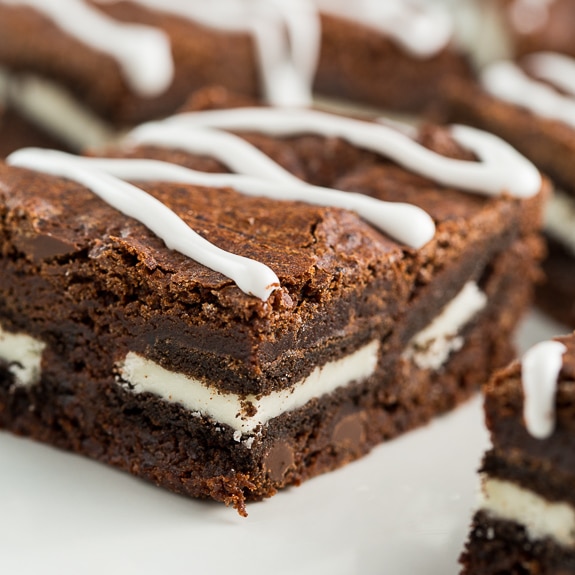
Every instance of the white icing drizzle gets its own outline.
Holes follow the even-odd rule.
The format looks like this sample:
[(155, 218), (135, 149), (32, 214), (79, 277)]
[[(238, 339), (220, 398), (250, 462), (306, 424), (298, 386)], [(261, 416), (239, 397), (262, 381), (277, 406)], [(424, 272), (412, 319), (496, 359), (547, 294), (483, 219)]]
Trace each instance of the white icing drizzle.
[(305, 82), (307, 86), (312, 86), (318, 64), (321, 41), (321, 26), (316, 8), (310, 0), (272, 0), (277, 9), (282, 15), (287, 30), (292, 58), (296, 68)]
[(141, 97), (153, 97), (162, 94), (170, 85), (173, 79), (174, 68), (169, 38), (161, 31), (153, 27), (116, 21), (81, 0), (0, 0), (3, 4), (30, 7), (43, 14), (66, 33), (96, 50), (114, 58), (118, 63), (130, 87)]
[[(212, 0), (208, 2), (203, 1), (161, 0), (131, 0), (150, 9), (164, 12), (218, 30), (247, 33), (254, 39), (262, 80), (264, 92), (269, 102), (275, 105), (308, 106), (312, 103), (311, 87), (318, 59), (321, 31), (317, 12), (309, 0), (290, 0), (289, 4), (281, 0)], [(101, 3), (115, 2), (118, 0), (97, 0)]]
[(419, 248), (432, 239), (435, 232), (435, 226), (430, 216), (417, 206), (396, 202), (384, 202), (364, 195), (339, 191), (310, 185), (298, 180), (278, 183), (239, 174), (215, 174), (196, 171), (166, 162), (142, 159), (112, 159), (79, 157), (56, 151), (30, 148), (17, 151), (7, 158), (8, 164), (40, 171), (73, 180), (85, 186), (117, 210), (140, 221), (164, 241), (167, 246), (233, 279), (240, 289), (265, 301), (279, 285), (278, 277), (264, 264), (226, 252), (203, 239), (165, 205), (149, 194), (124, 180), (177, 182), (209, 187), (231, 187), (246, 195), (269, 197), (280, 200), (304, 201), (311, 204), (337, 207), (357, 212), (360, 216), (390, 235), (412, 247)]
[[(310, 185), (289, 173), (257, 148), (236, 135), (218, 130), (198, 127), (182, 126), (165, 122), (143, 124), (128, 135), (127, 141), (136, 144), (151, 144), (176, 149), (181, 149), (194, 154), (211, 155), (231, 168), (237, 174), (208, 174), (178, 167), (167, 168), (170, 164), (142, 162), (137, 172), (134, 164), (126, 164), (127, 171), (120, 172), (114, 171), (115, 175), (129, 179), (142, 179), (147, 172), (151, 179), (160, 179), (160, 168), (163, 179), (216, 187), (230, 186), (247, 195), (255, 195), (287, 200), (298, 200), (318, 205), (338, 207), (355, 211), (364, 219), (401, 242), (416, 249), (421, 247), (431, 240), (435, 232), (435, 226), (431, 217), (420, 208), (406, 203), (381, 201), (361, 194), (346, 192)], [(107, 164), (104, 171), (120, 169)], [(258, 180), (242, 177), (251, 175)], [(272, 186), (267, 182), (276, 182)]]
[(274, 272), (262, 263), (224, 251), (209, 242), (196, 233), (180, 218), (164, 204), (149, 194), (135, 186), (95, 168), (85, 159), (57, 151), (30, 148), (17, 151), (9, 156), (6, 161), (11, 165), (30, 169), (73, 180), (85, 186), (114, 208), (128, 216), (137, 219), (164, 241), (168, 248), (173, 249), (210, 268), (232, 279), (242, 291), (255, 296), (265, 301), (274, 290), (280, 287), (279, 280)]
[(138, 127), (127, 135), (126, 142), (131, 144), (140, 145), (144, 144), (183, 150), (192, 154), (208, 155), (227, 165), (232, 171), (276, 182), (293, 183), (301, 184), (302, 182), (250, 143), (236, 135), (218, 130), (203, 128), (190, 129), (189, 127), (161, 122), (151, 122)]
[[(435, 232), (435, 226), (430, 216), (420, 208), (414, 205), (397, 202), (386, 202), (361, 194), (346, 192), (310, 185), (296, 179), (292, 182), (282, 182), (272, 183), (268, 180), (237, 174), (219, 174), (200, 172), (167, 162), (145, 159), (123, 159), (91, 158), (69, 156), (76, 167), (108, 174), (122, 180), (171, 182), (218, 188), (232, 187), (244, 195), (266, 197), (279, 200), (302, 201), (312, 205), (330, 206), (354, 211), (368, 222), (400, 241), (416, 249), (421, 247), (431, 240)], [(18, 152), (10, 157), (11, 164), (17, 156)], [(139, 217), (133, 216), (143, 222)]]
[(535, 167), (508, 144), (496, 136), (465, 126), (451, 126), (451, 133), (455, 140), (472, 151), (480, 158), (479, 162), (462, 161), (440, 155), (419, 144), (403, 133), (380, 123), (371, 123), (312, 110), (304, 110), (273, 108), (242, 108), (229, 110), (217, 110), (185, 113), (170, 117), (165, 122), (178, 125), (187, 125), (232, 130), (254, 131), (278, 137), (306, 134), (316, 134), (326, 137), (340, 137), (357, 146), (380, 154), (417, 173), (443, 185), (489, 195), (496, 195), (505, 192), (518, 197), (529, 197), (536, 194), (541, 186), (541, 176)]
[(523, 59), (528, 69), (534, 73), (540, 79), (549, 82), (560, 89), (575, 97), (575, 59), (569, 56), (552, 52), (538, 52), (528, 55)]
[[(278, 199), (303, 201), (318, 205), (338, 207), (355, 211), (364, 219), (396, 239), (416, 249), (421, 247), (431, 240), (435, 232), (435, 226), (431, 217), (420, 208), (406, 203), (381, 201), (362, 194), (341, 191), (310, 185), (289, 173), (257, 148), (236, 135), (214, 129), (178, 125), (163, 121), (145, 124), (134, 130), (127, 136), (127, 141), (136, 144), (151, 144), (176, 149), (181, 149), (194, 154), (211, 155), (234, 170), (237, 174), (208, 174), (176, 167), (160, 162), (142, 161), (138, 168), (128, 162), (121, 169), (119, 162), (115, 164), (101, 160), (104, 171), (113, 170), (116, 176), (136, 180), (144, 178), (159, 179), (165, 179), (215, 187), (229, 186), (247, 195), (265, 196)], [(259, 179), (247, 178), (243, 176), (252, 176)], [(272, 186), (267, 182), (276, 182)]]
[(555, 425), (555, 401), (557, 382), (563, 363), (562, 356), (568, 350), (562, 343), (555, 341), (546, 341), (535, 345), (523, 356), (521, 366), (522, 381), (524, 393), (524, 407), (523, 414), (526, 426), (530, 434), (537, 438), (542, 439), (549, 437), (553, 432)]
[(352, 2), (348, 0), (314, 0), (319, 7), (321, 11), (351, 20), (377, 30), (390, 37), (415, 57), (422, 58), (430, 58), (446, 47), (453, 35), (453, 23), (448, 11), (444, 8), (424, 1), (410, 0), (359, 0)]
[[(483, 73), (481, 78), (483, 87), (491, 94), (505, 101), (522, 107), (536, 114), (549, 119), (556, 120), (575, 127), (575, 98), (561, 94), (549, 85), (529, 77), (524, 71), (511, 61), (502, 61), (489, 66)], [(555, 74), (538, 67), (544, 62), (549, 63), (548, 54), (542, 59), (530, 58), (530, 62), (537, 66), (537, 73), (546, 76), (548, 81), (556, 81)], [(567, 57), (563, 57), (560, 62), (555, 59), (556, 66), (552, 72), (563, 70)], [(572, 75), (575, 67), (568, 66)], [(562, 87), (566, 88), (566, 82), (562, 81)]]

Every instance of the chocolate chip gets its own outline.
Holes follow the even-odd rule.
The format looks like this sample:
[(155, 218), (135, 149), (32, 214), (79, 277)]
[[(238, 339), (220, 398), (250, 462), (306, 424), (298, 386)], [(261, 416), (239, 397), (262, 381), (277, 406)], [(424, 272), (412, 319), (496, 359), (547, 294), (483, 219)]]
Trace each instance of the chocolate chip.
[(272, 481), (279, 482), (283, 479), (288, 469), (294, 465), (294, 457), (293, 448), (284, 441), (279, 441), (275, 443), (264, 457), (264, 466), (268, 475)]
[(335, 446), (353, 451), (361, 451), (361, 447), (365, 440), (365, 434), (362, 413), (353, 413), (343, 417), (334, 427), (332, 435), (332, 442)]
[(52, 236), (44, 234), (40, 234), (35, 236), (21, 237), (18, 241), (18, 247), (30, 257), (34, 261), (38, 261), (72, 252), (75, 248), (72, 244), (62, 241)]

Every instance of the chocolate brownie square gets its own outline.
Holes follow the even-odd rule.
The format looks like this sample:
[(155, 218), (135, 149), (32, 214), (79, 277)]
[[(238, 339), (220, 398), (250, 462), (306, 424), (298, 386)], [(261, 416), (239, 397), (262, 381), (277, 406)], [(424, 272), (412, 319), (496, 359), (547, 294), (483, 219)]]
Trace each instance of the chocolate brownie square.
[(224, 109), (225, 95), (218, 91), (217, 109), (208, 109), (212, 92), (196, 100), (196, 109), (134, 131), (119, 146), (88, 158), (34, 149), (18, 151), (0, 166), (1, 245), (0, 324), (0, 427), (112, 464), (177, 492), (231, 503), (243, 514), (246, 501), (260, 499), (363, 456), (379, 443), (422, 424), (469, 397), (490, 372), (512, 356), (511, 333), (530, 299), (541, 253), (541, 208), (549, 187), (532, 165), (501, 140), (475, 129), (424, 127), (419, 131), (307, 110), (257, 107)]

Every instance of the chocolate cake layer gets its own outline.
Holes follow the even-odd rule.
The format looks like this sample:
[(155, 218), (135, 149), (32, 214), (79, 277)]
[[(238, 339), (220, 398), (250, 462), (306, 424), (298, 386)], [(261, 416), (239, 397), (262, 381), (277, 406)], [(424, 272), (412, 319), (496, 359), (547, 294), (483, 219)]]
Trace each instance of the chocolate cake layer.
[(330, 14), (323, 14), (321, 20), (322, 37), (320, 57), (314, 86), (318, 94), (369, 104), (378, 107), (406, 112), (420, 112), (424, 109), (437, 106), (444, 98), (444, 81), (455, 77), (471, 79), (472, 75), (472, 66), (453, 43), (431, 55), (422, 57), (411, 54), (397, 42), (365, 24), (361, 25)]
[[(61, 326), (63, 352), (67, 354), (81, 342), (87, 326), (120, 352), (122, 338), (136, 351), (155, 350), (149, 355), (159, 357), (173, 351), (170, 358), (180, 370), (199, 362), (224, 388), (246, 393), (263, 393), (275, 387), (288, 386), (311, 369), (300, 363), (310, 352), (319, 359), (336, 356), (364, 344), (372, 336), (384, 337), (409, 296), (407, 264), (400, 261), (401, 248), (350, 213), (245, 196), (231, 191), (200, 188), (181, 190), (177, 185), (154, 186), (153, 192), (168, 205), (188, 215), (190, 225), (221, 247), (233, 249), (243, 245), (243, 255), (256, 258), (272, 266), (284, 281), (285, 290), (264, 303), (239, 292), (225, 277), (163, 247), (162, 242), (140, 224), (133, 223), (77, 185), (1, 166), (1, 178), (10, 191), (6, 233), (10, 239), (3, 248), (7, 255), (2, 317), (5, 330), (40, 334), (21, 322), (30, 315), (25, 306), (50, 305), (49, 324)], [(31, 201), (28, 190), (49, 182), (45, 193)], [(50, 253), (38, 253), (34, 246), (46, 247), (46, 236), (54, 245)], [(69, 297), (77, 293), (79, 306), (71, 315)], [(20, 299), (23, 288), (36, 297), (27, 303)], [(60, 223), (65, 205), (68, 223)], [(336, 270), (349, 263), (344, 276)], [(119, 320), (110, 330), (110, 316)], [(21, 283), (26, 276), (29, 288)], [(38, 266), (46, 272), (37, 275)], [(111, 362), (103, 370), (110, 372)]]
[(547, 235), (546, 239), (547, 249), (547, 256), (543, 263), (543, 271), (546, 279), (536, 286), (536, 298), (538, 306), (544, 311), (554, 318), (560, 318), (561, 322), (571, 326), (575, 326), (575, 269), (572, 252), (560, 242)]
[[(290, 176), (287, 183), (235, 176), (217, 187), (190, 183), (208, 175), (183, 169), (182, 163), (213, 170), (227, 164), (218, 151), (216, 162), (202, 153), (170, 152), (128, 141), (108, 153), (120, 158), (82, 158), (36, 150), (19, 151), (0, 167), (1, 229), (0, 356), (3, 360), (0, 426), (111, 463), (178, 492), (223, 501), (245, 512), (244, 501), (272, 495), (276, 490), (341, 465), (367, 452), (377, 443), (423, 423), (465, 399), (493, 368), (510, 359), (510, 334), (529, 301), (541, 254), (541, 208), (548, 189), (535, 170), (514, 152), (486, 134), (426, 128), (415, 140), (381, 125), (329, 116), (329, 126), (352, 130), (340, 137), (321, 133), (326, 116), (316, 112), (256, 108), (274, 120), (290, 114), (290, 125), (305, 118), (304, 132), (281, 136), (263, 133), (259, 126), (238, 133), (251, 158), (263, 152), (284, 180), (282, 165), (305, 180), (344, 191), (320, 189)], [(230, 254), (247, 256), (273, 273), (264, 290), (243, 288), (245, 278), (223, 271), (209, 258), (201, 263), (170, 237), (171, 226), (154, 227), (167, 206), (204, 238)], [(413, 174), (409, 156), (400, 166), (383, 157), (403, 146), (427, 165), (444, 167), (427, 177)], [(463, 188), (486, 179), (488, 191), (503, 194), (485, 198), (436, 181), (454, 171)], [(372, 211), (396, 209), (401, 227), (376, 220), (360, 206), (370, 195)], [(390, 151), (377, 152), (354, 138), (367, 130), (390, 142)], [(131, 202), (143, 202), (143, 191), (162, 202), (138, 213)], [(416, 241), (408, 232), (430, 220), (435, 228)], [(297, 201), (265, 196), (287, 188), (300, 194)], [(347, 209), (328, 206), (342, 198), (357, 202)], [(171, 163), (120, 157), (158, 155)], [(494, 146), (509, 165), (492, 162)], [(503, 179), (511, 168), (521, 185)], [(254, 196), (245, 187), (255, 179), (259, 186)], [(327, 206), (313, 204), (328, 192)], [(128, 195), (130, 205), (116, 203)], [(181, 232), (193, 244), (188, 228)]]
[[(0, 54), (0, 61), (7, 70), (16, 74), (32, 74), (47, 78), (62, 86), (84, 104), (110, 123), (116, 125), (131, 124), (170, 113), (182, 104), (191, 91), (224, 78), (232, 90), (254, 96), (258, 95), (258, 80), (257, 63), (254, 57), (252, 41), (248, 33), (227, 32), (199, 25), (190, 20), (184, 20), (159, 11), (152, 11), (135, 3), (121, 1), (111, 3), (85, 2), (88, 6), (92, 5), (96, 12), (108, 14), (120, 23), (137, 24), (165, 33), (167, 42), (166, 63), (174, 66), (174, 78), (152, 96), (138, 95), (129, 84), (118, 62), (112, 57), (95, 50), (87, 44), (66, 33), (48, 17), (31, 8), (0, 4), (3, 44)], [(93, 82), (92, 70), (98, 70), (100, 82)], [(158, 67), (158, 60), (150, 62), (150, 66)]]
[(575, 552), (571, 549), (566, 549), (547, 539), (533, 541), (522, 527), (512, 522), (496, 520), (482, 512), (476, 517), (471, 535), (462, 559), (465, 575), (490, 575), (500, 574), (521, 575), (529, 573), (544, 575), (575, 573)]

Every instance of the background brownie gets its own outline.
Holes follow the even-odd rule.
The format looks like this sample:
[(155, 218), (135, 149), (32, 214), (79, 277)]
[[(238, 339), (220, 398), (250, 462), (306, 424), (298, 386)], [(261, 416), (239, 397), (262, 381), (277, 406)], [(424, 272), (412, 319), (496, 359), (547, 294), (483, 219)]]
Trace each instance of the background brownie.
[[(521, 362), (517, 361), (497, 374), (486, 387), (485, 412), (494, 447), (486, 453), (482, 467), (484, 497), (480, 509), (476, 515), (463, 561), (465, 574), (518, 573), (575, 573), (575, 556), (573, 534), (573, 508), (575, 504), (572, 488), (575, 470), (573, 428), (575, 361), (575, 337), (571, 335), (538, 345), (527, 353)], [(528, 383), (529, 371), (533, 380)]]
[[(123, 53), (128, 65), (62, 30), (51, 18), (29, 7), (0, 2), (0, 66), (11, 80), (14, 104), (28, 109), (27, 115), (43, 122), (77, 148), (107, 140), (123, 127), (174, 113), (192, 91), (209, 84), (221, 84), (236, 92), (282, 104), (309, 105), (316, 59), (315, 85), (318, 94), (403, 111), (418, 112), (442, 99), (444, 80), (454, 75), (468, 77), (471, 73), (465, 58), (450, 40), (449, 15), (443, 10), (436, 24), (430, 15), (424, 33), (413, 34), (409, 28), (410, 20), (437, 13), (437, 8), (400, 3), (391, 4), (379, 14), (382, 19), (393, 17), (395, 37), (391, 38), (362, 12), (352, 12), (353, 20), (340, 16), (341, 9), (334, 4), (328, 11), (315, 12), (315, 2), (303, 2), (290, 7), (300, 53), (306, 48), (308, 53), (280, 54), (275, 52), (289, 51), (288, 44), (263, 46), (264, 57), (271, 62), (267, 73), (260, 64), (261, 54), (249, 29), (261, 23), (267, 31), (282, 28), (288, 20), (282, 11), (257, 11), (248, 23), (244, 4), (237, 3), (238, 19), (223, 10), (217, 26), (202, 25), (192, 19), (179, 17), (169, 6), (152, 8), (145, 2), (87, 2), (78, 4), (111, 17), (116, 24), (143, 26), (158, 46), (153, 50), (138, 35), (143, 31), (130, 28), (116, 39), (111, 38), (108, 44)], [(58, 120), (68, 126), (63, 133), (54, 118), (44, 119), (48, 97), (62, 109), (67, 108), (70, 118), (59, 112)], [(73, 23), (76, 30), (97, 29), (91, 15), (77, 14)], [(126, 39), (139, 46), (131, 57), (123, 47)], [(143, 75), (135, 82), (138, 57)], [(217, 13), (215, 4), (208, 12), (212, 21)], [(417, 51), (404, 45), (418, 43)], [(167, 69), (174, 66), (173, 77)]]
[[(568, 108), (574, 105), (575, 99), (562, 84), (557, 65), (575, 67), (575, 61), (564, 60), (564, 56), (540, 53), (526, 57), (517, 63), (511, 61), (494, 63), (483, 72), (483, 84), (478, 86), (455, 81), (451, 86), (451, 119), (479, 127), (499, 135), (530, 159), (552, 180), (556, 188), (556, 193), (547, 210), (546, 232), (549, 254), (544, 264), (546, 279), (537, 289), (537, 305), (561, 322), (575, 327), (575, 271), (574, 244), (571, 237), (573, 218), (571, 205), (575, 198), (575, 171), (572, 159), (575, 154), (575, 127), (569, 117)], [(558, 79), (553, 81), (549, 71)]]
[[(425, 54), (415, 54), (400, 43), (377, 30), (377, 22), (372, 28), (367, 21), (360, 23), (348, 20), (334, 13), (327, 12), (321, 15), (322, 42), (315, 87), (318, 94), (359, 102), (382, 108), (415, 113), (436, 106), (444, 99), (443, 83), (451, 77), (468, 78), (472, 76), (471, 66), (461, 50), (456, 47), (453, 39), (440, 49), (430, 50)], [(404, 36), (417, 35), (416, 31), (406, 31)], [(413, 8), (413, 17), (416, 18), (418, 7)], [(428, 3), (422, 10), (431, 10)], [(452, 19), (446, 11), (445, 18)]]
[(496, 0), (500, 7), (505, 25), (505, 30), (510, 40), (510, 46), (516, 57), (529, 53), (543, 51), (560, 52), (575, 56), (575, 41), (573, 37), (573, 30), (575, 23), (575, 7), (570, 0), (542, 0), (538, 2), (527, 0)]

